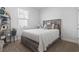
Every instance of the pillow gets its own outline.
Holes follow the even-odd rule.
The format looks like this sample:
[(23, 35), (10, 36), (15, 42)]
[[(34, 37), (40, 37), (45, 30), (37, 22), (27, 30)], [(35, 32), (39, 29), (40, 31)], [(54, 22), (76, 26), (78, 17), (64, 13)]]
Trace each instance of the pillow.
[(55, 23), (54, 29), (58, 29), (60, 27), (56, 24)]
[(54, 24), (53, 23), (51, 27), (52, 27), (53, 30), (54, 28)]
[(43, 28), (46, 29), (47, 29), (47, 25), (45, 24)]
[(43, 28), (46, 29), (54, 29), (54, 24), (47, 25), (45, 24)]

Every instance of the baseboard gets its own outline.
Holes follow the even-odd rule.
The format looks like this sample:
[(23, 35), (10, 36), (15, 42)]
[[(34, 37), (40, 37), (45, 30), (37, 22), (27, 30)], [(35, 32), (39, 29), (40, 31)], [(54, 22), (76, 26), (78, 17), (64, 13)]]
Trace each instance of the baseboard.
[(70, 39), (66, 38), (68, 39), (62, 39), (62, 40), (74, 43), (79, 44), (79, 39)]

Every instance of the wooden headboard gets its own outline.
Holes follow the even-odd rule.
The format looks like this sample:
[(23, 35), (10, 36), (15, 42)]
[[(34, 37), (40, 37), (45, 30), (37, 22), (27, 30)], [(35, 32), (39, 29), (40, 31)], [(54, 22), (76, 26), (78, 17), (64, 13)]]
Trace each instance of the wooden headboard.
[(48, 22), (49, 23), (52, 25), (53, 23), (55, 26), (54, 27), (55, 29), (59, 29), (59, 35), (61, 40), (61, 19), (53, 19), (51, 20), (43, 20), (43, 27), (46, 23), (46, 26)]

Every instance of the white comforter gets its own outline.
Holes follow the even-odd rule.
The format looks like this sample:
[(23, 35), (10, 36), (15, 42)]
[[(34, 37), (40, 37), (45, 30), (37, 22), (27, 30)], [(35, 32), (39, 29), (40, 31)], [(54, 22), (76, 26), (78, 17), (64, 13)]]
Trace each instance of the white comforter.
[(29, 30), (23, 30), (22, 35), (27, 37), (39, 43), (38, 50), (38, 51), (43, 52), (41, 51), (46, 51), (47, 48), (49, 44), (50, 44), (56, 40), (59, 36), (59, 30), (55, 29), (31, 29)]

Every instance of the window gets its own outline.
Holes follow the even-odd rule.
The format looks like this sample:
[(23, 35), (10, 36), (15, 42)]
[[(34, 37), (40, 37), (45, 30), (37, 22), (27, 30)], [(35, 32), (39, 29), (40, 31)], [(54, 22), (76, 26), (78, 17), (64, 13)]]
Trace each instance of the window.
[(25, 26), (27, 26), (27, 20), (25, 20), (19, 19), (19, 26), (23, 28)]
[(27, 23), (27, 22), (29, 18), (28, 15), (29, 14), (28, 11), (20, 8), (18, 8), (18, 17), (19, 21), (18, 19), (18, 25), (22, 27), (29, 25)]

